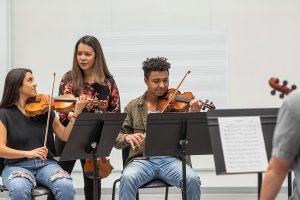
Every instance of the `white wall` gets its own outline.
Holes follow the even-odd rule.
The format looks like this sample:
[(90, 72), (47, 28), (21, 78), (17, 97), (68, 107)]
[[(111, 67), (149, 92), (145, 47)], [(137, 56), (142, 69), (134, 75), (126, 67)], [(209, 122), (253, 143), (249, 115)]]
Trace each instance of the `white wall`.
[(5, 75), (7, 72), (9, 68), (10, 62), (10, 36), (11, 38), (10, 31), (10, 4), (9, 0), (0, 0), (0, 45), (0, 72), (1, 76), (0, 77), (0, 95), (2, 99), (2, 91), (4, 84), (5, 79)]
[[(72, 62), (72, 54), (75, 43), (82, 35), (89, 34), (99, 36), (101, 42), (101, 34), (113, 32), (166, 31), (226, 31), (228, 35), (228, 93), (228, 108), (278, 107), (281, 103), (280, 99), (270, 95), (270, 89), (267, 83), (268, 79), (273, 76), (290, 80), (294, 84), (300, 85), (300, 81), (298, 77), (300, 60), (300, 0), (254, 0), (250, 1), (244, 0), (154, 0), (150, 1), (142, 0), (87, 0), (83, 1), (75, 0), (56, 0), (48, 1), (30, 0), (22, 1), (12, 0), (12, 32), (10, 36), (12, 44), (12, 57), (9, 61), (9, 52), (5, 52), (6, 47), (2, 47), (2, 41), (6, 41), (7, 36), (3, 38), (4, 33), (1, 25), (1, 45), (0, 50), (6, 61), (6, 66), (11, 62), (13, 67), (29, 67), (33, 69), (39, 86), (39, 91), (50, 91), (51, 77), (54, 68), (58, 68), (57, 77), (60, 78), (63, 73), (69, 70)], [(204, 187), (225, 186), (240, 186), (242, 180), (246, 186), (256, 186), (255, 176), (251, 175), (252, 179), (236, 176), (217, 177), (212, 173), (214, 164), (212, 156), (198, 156), (194, 158), (196, 163), (195, 167), (204, 178), (202, 182)], [(116, 169), (121, 170), (120, 153), (114, 150), (111, 159)], [(104, 187), (111, 187), (111, 181), (104, 181)], [(8, 20), (5, 10), (0, 15)], [(0, 78), (0, 84), (3, 84), (3, 74)], [(7, 5), (7, 1), (1, 1), (3, 5)]]
[(192, 31), (211, 30), (222, 30), (228, 32), (229, 64), (229, 107), (270, 107), (280, 105), (281, 101), (270, 96), (267, 81), (272, 75), (287, 79), (295, 83), (299, 83), (296, 77), (299, 63), (300, 39), (299, 35), (300, 29), (300, 2), (296, 0), (254, 0), (250, 1), (242, 0), (190, 0), (186, 1), (174, 0), (156, 1), (134, 0), (125, 1), (117, 0), (92, 0), (82, 1), (60, 0), (48, 1), (28, 0), (26, 1), (13, 1), (12, 11), (13, 15), (12, 30), (13, 54), (12, 61), (13, 66), (27, 66), (33, 68), (36, 73), (39, 81), (41, 90), (47, 90), (48, 84), (43, 80), (51, 78), (51, 69), (60, 66), (58, 76), (70, 69), (73, 47), (78, 38), (86, 34), (91, 34), (99, 36), (104, 33), (114, 32), (165, 31), (177, 31), (188, 30)]

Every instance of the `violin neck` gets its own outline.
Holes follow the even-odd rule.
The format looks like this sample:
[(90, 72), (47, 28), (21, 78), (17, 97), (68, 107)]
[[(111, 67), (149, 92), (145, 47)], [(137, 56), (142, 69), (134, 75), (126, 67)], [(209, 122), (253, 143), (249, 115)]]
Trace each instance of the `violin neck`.
[(63, 97), (55, 97), (53, 98), (55, 102), (56, 101), (69, 102), (76, 102), (77, 100), (77, 98)]
[[(212, 102), (210, 103), (204, 102), (200, 100), (198, 101), (201, 101), (203, 108), (206, 109), (204, 108), (211, 109), (215, 109), (215, 107), (213, 103)], [(192, 100), (191, 99), (178, 96), (176, 96), (175, 99), (177, 101), (188, 103)]]
[[(79, 99), (78, 98), (72, 97), (54, 97), (54, 99), (53, 97), (54, 101), (69, 102), (75, 102)], [(106, 105), (107, 101), (105, 100), (92, 100), (92, 102), (93, 104)]]
[(192, 100), (184, 97), (176, 96), (175, 99), (177, 101), (188, 103)]

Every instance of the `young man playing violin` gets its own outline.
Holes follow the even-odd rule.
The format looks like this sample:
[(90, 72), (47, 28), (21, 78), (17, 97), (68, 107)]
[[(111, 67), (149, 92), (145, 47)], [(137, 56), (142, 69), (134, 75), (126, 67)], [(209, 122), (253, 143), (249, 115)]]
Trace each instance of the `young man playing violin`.
[[(56, 154), (55, 152), (53, 131), (63, 141), (67, 140), (75, 122), (76, 118), (82, 111), (86, 104), (90, 102), (86, 96), (80, 96), (75, 105), (73, 117), (66, 127), (61, 124), (52, 110), (49, 118), (47, 113), (36, 116), (33, 118), (29, 116), (26, 107), (27, 100), (36, 96), (36, 88), (37, 84), (34, 80), (31, 70), (22, 68), (12, 69), (6, 76), (2, 99), (0, 105), (0, 157), (4, 159), (5, 168), (0, 173), (2, 172), (2, 179), (4, 186), (8, 188), (11, 200), (20, 200), (31, 199), (31, 190), (38, 184), (48, 187), (52, 192), (57, 200), (73, 200), (75, 194), (71, 178), (69, 174), (61, 168), (53, 158)], [(45, 134), (48, 121), (49, 123), (49, 134)]]
[[(126, 165), (123, 171), (120, 182), (120, 199), (135, 199), (138, 188), (144, 184), (154, 179), (159, 179), (177, 187), (182, 188), (182, 162), (177, 157), (165, 156), (159, 156), (145, 157), (144, 151), (145, 149), (145, 137), (147, 117), (148, 113), (153, 113), (158, 112), (157, 103), (160, 97), (168, 90), (169, 82), (169, 72), (170, 64), (168, 63), (166, 58), (160, 57), (155, 58), (150, 58), (143, 62), (144, 77), (144, 81), (147, 86), (147, 91), (141, 96), (133, 100), (126, 106), (124, 111), (127, 115), (117, 139), (115, 146), (116, 148), (121, 149), (130, 148), (128, 159), (126, 161)], [(189, 165), (186, 166), (187, 199), (192, 200), (200, 200), (200, 179), (190, 166), (191, 163), (188, 161)], [(202, 106), (201, 102), (197, 100), (191, 100), (189, 112), (199, 112)]]

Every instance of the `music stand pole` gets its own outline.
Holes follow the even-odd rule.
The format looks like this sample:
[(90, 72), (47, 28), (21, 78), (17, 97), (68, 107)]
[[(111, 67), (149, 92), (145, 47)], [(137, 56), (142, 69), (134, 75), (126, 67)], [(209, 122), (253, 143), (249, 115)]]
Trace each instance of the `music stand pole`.
[(93, 198), (94, 200), (98, 200), (99, 195), (98, 192), (98, 173), (97, 158), (96, 153), (97, 155), (97, 144), (96, 142), (92, 142), (91, 144), (93, 159)]
[(101, 195), (101, 190), (100, 192), (100, 196), (98, 190), (99, 186), (98, 175), (99, 174), (98, 172), (97, 155), (97, 150), (101, 135), (104, 124), (104, 121), (101, 119), (99, 119), (95, 128), (91, 139), (89, 145), (86, 150), (87, 153), (92, 153), (93, 167), (93, 200), (98, 200)]
[(181, 122), (181, 140), (179, 141), (181, 153), (182, 163), (182, 168), (183, 186), (183, 200), (186, 200), (186, 193), (187, 195), (186, 186), (186, 162), (185, 158), (186, 154), (186, 144), (188, 144), (188, 141), (186, 139), (186, 134), (187, 120), (185, 119), (184, 118)]
[(262, 183), (262, 172), (258, 172), (258, 200), (260, 199), (260, 194)]

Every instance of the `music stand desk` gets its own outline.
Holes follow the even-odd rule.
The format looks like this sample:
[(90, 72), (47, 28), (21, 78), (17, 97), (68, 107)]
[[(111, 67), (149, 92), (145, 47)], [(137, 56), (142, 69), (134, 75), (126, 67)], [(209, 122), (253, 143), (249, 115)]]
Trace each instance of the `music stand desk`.
[[(277, 118), (278, 108), (260, 108), (258, 109), (229, 109), (209, 110), (207, 113), (208, 122), (211, 141), (211, 144), (213, 148), (214, 159), (216, 168), (217, 175), (222, 174), (227, 174), (225, 164), (220, 134), (218, 121), (218, 117), (226, 117), (259, 116), (261, 121), (263, 136), (265, 144), (268, 161), (270, 159), (272, 150), (272, 140)], [(254, 172), (258, 174), (258, 199), (260, 195), (260, 191), (262, 180), (262, 172)], [(252, 172), (244, 172), (247, 173), (254, 173)], [(290, 188), (290, 182), (288, 187)]]
[(109, 156), (113, 146), (114, 146), (117, 136), (120, 130), (126, 115), (125, 113), (81, 113), (76, 120), (73, 128), (60, 157), (60, 161), (74, 160), (79, 159), (94, 159), (94, 182), (93, 186), (94, 190), (94, 199), (98, 199), (98, 191), (97, 187), (98, 181), (98, 170), (96, 161), (98, 157), (105, 157)]
[(181, 157), (182, 161), (183, 189), (183, 199), (186, 199), (186, 166), (185, 155), (203, 155), (212, 154), (212, 150), (210, 144), (210, 139), (208, 129), (206, 114), (205, 112), (194, 112), (190, 113), (151, 113), (148, 115), (146, 132), (145, 151), (146, 156), (177, 156)]

